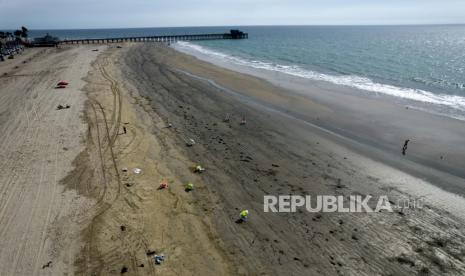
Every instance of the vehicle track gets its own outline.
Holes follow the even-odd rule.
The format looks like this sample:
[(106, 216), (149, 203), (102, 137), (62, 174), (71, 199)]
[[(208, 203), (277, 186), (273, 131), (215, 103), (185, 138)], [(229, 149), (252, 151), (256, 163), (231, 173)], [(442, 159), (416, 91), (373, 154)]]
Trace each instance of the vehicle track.
[[(23, 150), (21, 154), (13, 166), (13, 170), (7, 182), (5, 190), (13, 186), (8, 192), (8, 196), (1, 208), (0, 214), (0, 220), (4, 220), (4, 214), (8, 207), (12, 199), (16, 196), (17, 202), (22, 202), (26, 194), (23, 190), (25, 187), (21, 185), (14, 185), (21, 172), (14, 168), (20, 167), (16, 164), (21, 164), (26, 156), (28, 152)], [(37, 112), (34, 112), (35, 116), (32, 122), (29, 122), (25, 130), (25, 134), (19, 144), (23, 146), (27, 144), (32, 148), (37, 148), (37, 140), (40, 133), (40, 128), (31, 124), (38, 121), (40, 117)], [(31, 212), (30, 219), (28, 219), (27, 225), (20, 241), (21, 245), (18, 248), (22, 248), (14, 254), (13, 261), (13, 271), (16, 271), (18, 264), (25, 252), (24, 249), (27, 243), (26, 235), (28, 234), (35, 209)], [(14, 221), (14, 217), (12, 216), (7, 219), (7, 222), (1, 225), (0, 235), (4, 236), (6, 232)], [(38, 187), (37, 195), (34, 202), (37, 203), (41, 188), (40, 181), (42, 183), (44, 166), (41, 166), (40, 179)], [(35, 106), (40, 106), (40, 102), (46, 100), (41, 98), (35, 104)], [(33, 139), (33, 143), (25, 143), (29, 139)], [(36, 77), (32, 82), (35, 83), (39, 81)], [(12, 156), (4, 161), (8, 162)], [(34, 104), (31, 108), (35, 111)], [(27, 134), (32, 131), (32, 135)]]
[[(118, 82), (113, 78), (108, 73), (103, 64), (99, 64), (99, 69), (102, 75), (110, 84), (110, 88), (113, 94), (113, 101), (112, 124), (112, 128), (113, 130), (111, 135), (110, 144), (113, 145), (116, 140), (119, 130), (121, 122), (121, 114), (122, 100), (121, 93)], [(105, 60), (105, 64), (108, 64), (108, 60)]]
[[(87, 232), (89, 238), (86, 245), (86, 274), (90, 275), (99, 270), (96, 266), (103, 266), (100, 262), (104, 262), (105, 257), (95, 257), (93, 252), (97, 252), (94, 247), (96, 235), (95, 229), (98, 224), (104, 223), (104, 215), (112, 208), (114, 203), (120, 199), (122, 192), (122, 181), (119, 173), (116, 156), (133, 143), (136, 139), (136, 130), (129, 129), (133, 136), (129, 142), (118, 147), (115, 146), (121, 124), (122, 110), (122, 97), (118, 82), (109, 74), (106, 68), (109, 64), (108, 59), (104, 57), (104, 60), (96, 63), (94, 67), (109, 84), (113, 97), (110, 117), (106, 111), (108, 108), (99, 100), (99, 96), (91, 92), (89, 96), (91, 110), (90, 114), (91, 128), (91, 132), (96, 134), (94, 140), (98, 151), (100, 166), (103, 176), (103, 192), (98, 196), (92, 218), (89, 218), (89, 226)], [(126, 238), (130, 240), (124, 243), (131, 261), (132, 268), (137, 274), (137, 251), (141, 246), (145, 253), (149, 250), (147, 241), (142, 233), (137, 233), (133, 232)], [(150, 269), (150, 274), (153, 275), (155, 267), (150, 258), (146, 256)], [(111, 185), (115, 180), (118, 185)], [(108, 170), (107, 166), (111, 166), (111, 172)]]

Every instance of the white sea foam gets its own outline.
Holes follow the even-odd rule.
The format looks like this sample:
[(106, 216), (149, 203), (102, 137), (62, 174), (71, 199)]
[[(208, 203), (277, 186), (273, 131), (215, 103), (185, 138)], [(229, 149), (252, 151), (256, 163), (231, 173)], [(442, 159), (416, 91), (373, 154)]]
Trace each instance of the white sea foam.
[(361, 90), (389, 95), (419, 102), (446, 106), (460, 111), (465, 113), (465, 97), (453, 95), (439, 94), (435, 94), (431, 92), (419, 89), (405, 88), (386, 84), (376, 83), (368, 78), (351, 75), (332, 75), (320, 73), (313, 71), (304, 69), (298, 66), (276, 64), (255, 60), (249, 60), (219, 52), (205, 47), (188, 42), (177, 42), (176, 48), (181, 51), (193, 54), (200, 54), (211, 58), (218, 59), (238, 65), (246, 66), (261, 69), (278, 72), (290, 75), (314, 80), (330, 82), (331, 83), (356, 88)]

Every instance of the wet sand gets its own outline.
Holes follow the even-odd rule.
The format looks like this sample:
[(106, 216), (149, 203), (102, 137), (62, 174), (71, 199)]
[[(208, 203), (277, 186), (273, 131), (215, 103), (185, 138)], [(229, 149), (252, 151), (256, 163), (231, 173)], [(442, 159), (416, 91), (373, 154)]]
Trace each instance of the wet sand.
[[(149, 98), (151, 109), (167, 123), (172, 123), (174, 129), (158, 130), (169, 135), (183, 154), (191, 160), (192, 164), (199, 163), (208, 169), (201, 179), (202, 190), (194, 192), (201, 205), (202, 211), (210, 217), (219, 234), (220, 247), (237, 274), (366, 275), (409, 275), (415, 273), (461, 273), (464, 268), (462, 261), (454, 252), (462, 250), (463, 235), (459, 219), (446, 211), (454, 211), (458, 216), (462, 211), (462, 198), (439, 190), (429, 183), (359, 154), (347, 147), (344, 138), (310, 125), (308, 121), (296, 119), (286, 107), (295, 106), (325, 114), (335, 113), (333, 109), (309, 98), (290, 93), (265, 81), (249, 76), (219, 68), (178, 53), (169, 48), (140, 45), (128, 50), (124, 60), (123, 71), (143, 97)], [(394, 200), (407, 195), (406, 191), (414, 192), (409, 196), (422, 197), (418, 191), (433, 192), (437, 197), (427, 208), (420, 210), (405, 210), (392, 213), (360, 214), (311, 214), (304, 211), (290, 214), (263, 213), (263, 195), (295, 194), (306, 195), (328, 194), (335, 195), (364, 194), (387, 195)], [(235, 221), (241, 209), (248, 209), (252, 213), (248, 225), (237, 225)], [(192, 138), (198, 143), (192, 148), (185, 147), (186, 138)], [(450, 199), (450, 209), (439, 207), (445, 198)], [(231, 122), (223, 122), (226, 114), (231, 114)], [(239, 124), (243, 116), (248, 120), (246, 125)], [(175, 171), (180, 169), (167, 162)]]
[[(415, 175), (429, 180), (443, 189), (461, 195), (465, 195), (465, 187), (463, 183), (465, 172), (462, 165), (465, 160), (465, 145), (462, 140), (465, 135), (465, 121), (437, 115), (414, 109), (411, 102), (378, 93), (374, 93), (320, 81), (316, 81), (264, 70), (253, 70), (244, 66), (226, 63), (208, 57), (200, 54), (194, 53), (199, 58), (220, 66), (255, 76), (268, 81), (276, 86), (287, 88), (260, 94), (237, 88), (239, 92), (247, 95), (260, 102), (273, 106), (277, 109), (297, 118), (323, 128), (344, 137), (340, 142), (370, 157)], [(202, 75), (215, 78), (221, 84), (232, 87), (238, 82), (219, 77), (215, 70), (203, 69)], [(401, 151), (403, 144), (406, 139), (410, 140), (406, 155), (402, 156)], [(428, 111), (428, 104), (415, 104)], [(285, 98), (278, 101), (273, 99), (276, 94)], [(291, 101), (289, 95), (297, 99)]]
[[(38, 116), (55, 112), (74, 112), (60, 120), (34, 120), (37, 133), (43, 133), (33, 142), (25, 141), (22, 146), (46, 145), (18, 155), (12, 139), (2, 148), (2, 160), (12, 163), (7, 172), (18, 172), (24, 166), (32, 169), (21, 170), (22, 183), (2, 180), (3, 195), (9, 198), (1, 218), (7, 239), (3, 238), (0, 259), (4, 274), (84, 275), (266, 275), (460, 275), (465, 273), (464, 199), (443, 190), (432, 179), (445, 175), (452, 184), (461, 176), (411, 159), (413, 175), (396, 169), (402, 160), (392, 159), (381, 150), (374, 156), (371, 143), (352, 136), (345, 136), (326, 126), (349, 122), (356, 114), (340, 119), (338, 106), (314, 97), (293, 93), (262, 79), (220, 68), (155, 43), (101, 47), (99, 53), (85, 47), (50, 50), (28, 65), (36, 69), (52, 68), (37, 75), (48, 80), (35, 82), (36, 93), (22, 87), (24, 81), (2, 78), (2, 95), (12, 100), (2, 106), (2, 114), (13, 114), (17, 107), (41, 97)], [(387, 195), (392, 202), (409, 197), (426, 199), (424, 208), (372, 213), (309, 213), (303, 209), (294, 213), (263, 213), (263, 195), (297, 195)], [(1, 122), (11, 137), (22, 137), (21, 124), (27, 121), (11, 116)], [(60, 165), (60, 174), (43, 173), (48, 189), (37, 192), (40, 186), (34, 184), (39, 171), (33, 169), (40, 164), (49, 168), (47, 172)], [(63, 94), (50, 88), (58, 77), (71, 79), (74, 87)], [(77, 97), (70, 110), (54, 111), (56, 104), (72, 98)], [(248, 224), (238, 224), (239, 211), (247, 208), (250, 213)], [(154, 254), (165, 254), (166, 260), (160, 265), (154, 265)], [(196, 174), (191, 170), (198, 163), (207, 169), (203, 174)], [(41, 162), (50, 151), (56, 155), (52, 162)], [(194, 190), (188, 193), (183, 190), (187, 182), (194, 183)], [(43, 221), (43, 210), (51, 210), (50, 217)], [(168, 182), (169, 188), (158, 190), (160, 182)], [(188, 138), (197, 141), (192, 147), (185, 146)], [(37, 219), (28, 224), (31, 209)], [(418, 168), (428, 177), (419, 177)], [(41, 194), (32, 201), (23, 199)], [(32, 246), (45, 242), (45, 248)], [(248, 121), (244, 126), (240, 124), (243, 117)], [(58, 155), (53, 147), (64, 150)], [(353, 127), (357, 132), (370, 131)], [(450, 168), (459, 165), (451, 161)], [(22, 90), (26, 95), (15, 95)]]

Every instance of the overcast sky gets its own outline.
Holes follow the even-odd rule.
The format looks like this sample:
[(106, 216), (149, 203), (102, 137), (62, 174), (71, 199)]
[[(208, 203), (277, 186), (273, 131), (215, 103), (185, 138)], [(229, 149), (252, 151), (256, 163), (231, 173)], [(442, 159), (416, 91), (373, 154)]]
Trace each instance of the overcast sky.
[(236, 0), (232, 1), (220, 0), (171, 0), (167, 1), (155, 0), (82, 0), (78, 1), (64, 0), (0, 0), (0, 29), (14, 29), (24, 25), (32, 29), (102, 28), (135, 27), (199, 26), (244, 25), (333, 25), (408, 24), (446, 24), (465, 23), (465, 0)]

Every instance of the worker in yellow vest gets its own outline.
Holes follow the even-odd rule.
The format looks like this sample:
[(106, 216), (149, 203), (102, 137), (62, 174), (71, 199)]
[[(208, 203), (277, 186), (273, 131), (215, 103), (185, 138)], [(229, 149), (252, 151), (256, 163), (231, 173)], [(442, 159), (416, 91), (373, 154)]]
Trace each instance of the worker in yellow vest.
[(194, 186), (193, 184), (189, 182), (186, 186), (185, 189), (186, 192), (189, 192), (193, 190)]
[(242, 212), (241, 210), (240, 216), (240, 220), (243, 222), (247, 222), (247, 220), (249, 212), (248, 210), (243, 210)]

